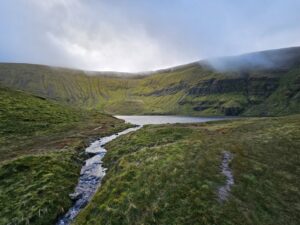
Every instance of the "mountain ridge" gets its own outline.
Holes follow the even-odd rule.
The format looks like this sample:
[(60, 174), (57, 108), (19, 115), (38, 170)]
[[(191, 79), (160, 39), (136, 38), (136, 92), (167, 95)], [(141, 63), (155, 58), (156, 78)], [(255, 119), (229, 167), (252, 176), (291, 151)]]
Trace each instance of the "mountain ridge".
[[(22, 90), (44, 97), (49, 98), (76, 106), (91, 109), (97, 109), (106, 113), (115, 114), (168, 114), (191, 115), (282, 115), (298, 113), (300, 106), (299, 100), (300, 80), (299, 70), (300, 66), (300, 47), (294, 47), (253, 53), (236, 56), (224, 57), (223, 66), (231, 69), (223, 70), (216, 70), (209, 61), (205, 60), (167, 69), (146, 73), (122, 76), (116, 72), (92, 72), (62, 68), (55, 68), (42, 65), (1, 63), (0, 68), (0, 85)], [(270, 67), (270, 63), (264, 64), (266, 60), (254, 60), (256, 55), (262, 55), (270, 60), (274, 66)], [(238, 65), (233, 70), (231, 65)], [(252, 59), (253, 64), (249, 63)]]

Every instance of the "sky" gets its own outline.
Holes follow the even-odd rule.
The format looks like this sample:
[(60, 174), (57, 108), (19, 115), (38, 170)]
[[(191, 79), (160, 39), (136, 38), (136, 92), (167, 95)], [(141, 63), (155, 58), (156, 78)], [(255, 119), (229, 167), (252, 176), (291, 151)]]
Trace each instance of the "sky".
[(300, 0), (294, 0), (46, 0), (0, 0), (0, 62), (9, 62), (32, 63), (75, 68), (87, 70), (135, 72), (154, 70), (183, 64), (207, 58), (239, 54), (249, 52), (295, 46), (300, 46)]

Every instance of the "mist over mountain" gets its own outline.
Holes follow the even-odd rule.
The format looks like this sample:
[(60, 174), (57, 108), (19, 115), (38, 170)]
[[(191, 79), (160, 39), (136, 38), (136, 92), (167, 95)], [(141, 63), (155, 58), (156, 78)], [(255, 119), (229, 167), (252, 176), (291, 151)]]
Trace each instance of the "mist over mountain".
[(284, 70), (294, 66), (299, 65), (300, 61), (300, 47), (292, 47), (290, 48), (286, 48), (274, 50), (264, 51), (251, 53), (235, 56), (222, 57), (205, 60), (198, 62), (203, 65), (208, 65), (219, 71), (225, 72), (227, 71), (260, 70), (275, 69), (279, 69)]
[(300, 21), (300, 2), (292, 0), (255, 1), (229, 1), (225, 0), (211, 1), (202, 0), (170, 1), (155, 0), (151, 1), (126, 0), (122, 1), (114, 0), (110, 1), (52, 0), (48, 1), (32, 0), (12, 0), (0, 2), (0, 26), (1, 30), (0, 45), (0, 61), (39, 64), (75, 68), (86, 70), (136, 72), (154, 70), (170, 67), (208, 58), (240, 54), (250, 52), (294, 46), (300, 46), (299, 36), (300, 32), (298, 21)]

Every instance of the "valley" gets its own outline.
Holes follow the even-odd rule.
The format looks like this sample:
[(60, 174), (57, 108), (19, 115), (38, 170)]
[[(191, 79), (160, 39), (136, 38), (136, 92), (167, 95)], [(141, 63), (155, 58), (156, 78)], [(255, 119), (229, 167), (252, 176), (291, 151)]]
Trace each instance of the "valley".
[[(37, 65), (23, 64), (0, 64), (0, 83), (5, 86), (30, 92), (36, 95), (45, 97), (77, 107), (89, 109), (96, 109), (108, 114), (166, 114), (202, 116), (219, 115), (235, 116), (239, 115), (254, 116), (267, 116), (286, 115), (294, 113), (300, 113), (300, 77), (300, 47), (291, 48), (268, 51), (218, 59), (218, 64), (226, 66), (228, 70), (218, 70), (211, 66), (216, 63), (205, 60), (173, 68), (147, 73), (126, 74), (107, 72), (91, 72)], [(260, 63), (261, 58), (268, 61), (267, 65)]]
[[(296, 225), (300, 219), (299, 169), (300, 127), (300, 47), (295, 47), (222, 58), (211, 61), (205, 60), (177, 67), (144, 73), (128, 74), (112, 72), (92, 72), (41, 65), (5, 63), (0, 64), (0, 224), (45, 225), (57, 224), (60, 219), (63, 225), (76, 210), (77, 216), (70, 221), (72, 225), (104, 224), (108, 225), (171, 224), (199, 224)], [(252, 60), (258, 55), (272, 63), (267, 65)], [(76, 200), (84, 198), (84, 204), (77, 206)], [(83, 186), (83, 193), (75, 193)], [(139, 131), (134, 125), (143, 126)]]

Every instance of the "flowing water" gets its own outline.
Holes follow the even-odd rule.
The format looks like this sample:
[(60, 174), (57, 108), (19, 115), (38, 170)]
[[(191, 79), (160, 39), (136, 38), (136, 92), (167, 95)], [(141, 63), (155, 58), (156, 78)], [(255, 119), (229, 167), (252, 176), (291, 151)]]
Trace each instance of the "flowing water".
[(89, 201), (100, 185), (102, 180), (105, 175), (106, 168), (102, 167), (102, 159), (106, 152), (104, 145), (120, 136), (139, 129), (142, 127), (137, 125), (137, 127), (129, 128), (119, 133), (104, 137), (90, 144), (90, 146), (85, 149), (85, 152), (94, 155), (85, 161), (85, 165), (81, 168), (80, 177), (74, 193), (70, 194), (70, 196), (75, 202), (74, 204), (63, 217), (59, 219), (57, 225), (66, 225), (70, 224), (80, 211), (80, 210), (86, 206)]
[(105, 175), (106, 168), (103, 167), (102, 163), (102, 159), (106, 152), (104, 145), (122, 135), (135, 131), (139, 129), (144, 125), (149, 124), (157, 124), (180, 123), (200, 123), (210, 121), (219, 120), (223, 120), (227, 117), (195, 117), (173, 116), (114, 116), (124, 120), (128, 123), (137, 125), (136, 127), (130, 128), (118, 133), (109, 136), (103, 137), (90, 144), (90, 146), (85, 149), (85, 152), (93, 156), (85, 161), (85, 165), (81, 169), (79, 181), (75, 189), (74, 193), (70, 194), (70, 196), (74, 201), (73, 205), (63, 217), (61, 217), (57, 223), (57, 225), (69, 225), (79, 213), (81, 209), (83, 209), (91, 199), (101, 184), (101, 181)]
[(223, 152), (223, 157), (221, 167), (222, 173), (226, 178), (226, 180), (225, 185), (221, 186), (218, 191), (219, 201), (222, 202), (227, 200), (230, 192), (231, 191), (231, 187), (234, 183), (234, 178), (231, 170), (229, 166), (230, 161), (233, 159), (233, 154), (227, 151)]

